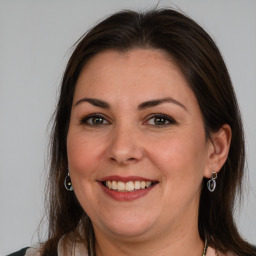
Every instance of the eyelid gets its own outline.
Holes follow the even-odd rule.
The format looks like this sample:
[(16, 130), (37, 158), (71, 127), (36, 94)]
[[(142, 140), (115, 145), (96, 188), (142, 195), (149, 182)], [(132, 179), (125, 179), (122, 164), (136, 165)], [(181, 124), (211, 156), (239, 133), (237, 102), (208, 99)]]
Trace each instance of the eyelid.
[(164, 125), (154, 125), (157, 127), (162, 127), (160, 126), (165, 127), (169, 125), (176, 124), (177, 124), (176, 120), (168, 115), (161, 113), (154, 113), (152, 114), (151, 114), (146, 117), (146, 121), (143, 123), (147, 123), (150, 119), (155, 118), (162, 118), (166, 119), (169, 123)]
[(110, 123), (110, 122), (107, 117), (103, 114), (99, 113), (94, 113), (87, 115), (81, 118), (80, 117), (79, 124), (84, 125), (92, 126), (96, 126), (107, 125), (105, 124), (94, 125), (87, 122), (90, 118), (101, 118), (108, 122), (109, 125)]
[[(83, 125), (94, 126), (100, 126), (111, 124), (111, 123), (107, 117), (104, 114), (100, 113), (91, 113), (79, 119), (79, 124)], [(147, 125), (153, 126), (160, 127), (158, 128), (164, 127), (178, 123), (175, 120), (175, 119), (168, 115), (161, 113), (152, 113), (146, 117), (144, 122), (143, 123), (143, 124), (147, 124), (149, 121), (150, 120), (154, 118), (161, 118), (165, 119), (168, 123), (166, 124), (160, 125), (154, 124), (156, 125), (150, 124)], [(91, 124), (87, 121), (91, 118), (102, 118), (103, 120), (103, 122), (107, 122), (107, 124), (106, 123), (98, 124)]]

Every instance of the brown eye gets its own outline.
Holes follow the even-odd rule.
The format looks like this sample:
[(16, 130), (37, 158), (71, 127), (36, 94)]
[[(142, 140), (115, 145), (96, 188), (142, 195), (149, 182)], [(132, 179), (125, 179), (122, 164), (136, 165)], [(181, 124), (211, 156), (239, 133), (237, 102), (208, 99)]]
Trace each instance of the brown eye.
[(154, 117), (154, 121), (155, 125), (165, 125), (170, 122), (164, 118), (160, 117), (156, 117), (155, 119)]
[(149, 118), (147, 122), (147, 124), (154, 126), (161, 127), (161, 126), (165, 127), (163, 126), (168, 126), (168, 125), (176, 123), (171, 117), (161, 114), (155, 114)]
[(89, 123), (95, 125), (100, 125), (104, 123), (104, 119), (100, 117), (95, 117), (91, 118), (87, 120), (88, 122)]
[(109, 123), (103, 116), (99, 115), (92, 115), (88, 116), (82, 119), (80, 122), (82, 124), (93, 126), (100, 126), (102, 125), (109, 124)]

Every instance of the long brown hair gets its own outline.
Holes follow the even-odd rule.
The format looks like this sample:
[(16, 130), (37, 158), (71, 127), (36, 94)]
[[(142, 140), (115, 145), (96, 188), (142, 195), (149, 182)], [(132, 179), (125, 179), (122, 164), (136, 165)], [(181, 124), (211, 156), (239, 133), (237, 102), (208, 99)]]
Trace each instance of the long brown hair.
[(198, 228), (202, 240), (208, 239), (208, 244), (222, 252), (230, 251), (242, 256), (253, 254), (253, 249), (239, 234), (233, 219), (233, 210), (236, 197), (240, 192), (244, 169), (244, 160), (245, 156), (243, 131), (240, 114), (236, 98), (226, 66), (217, 47), (209, 35), (194, 21), (185, 15), (171, 9), (161, 9), (140, 13), (129, 11), (123, 11), (110, 16), (101, 22), (93, 28), (79, 40), (73, 53), (69, 60), (63, 77), (58, 104), (56, 109), (51, 141), (51, 164), (49, 176), (48, 196), (49, 208), (49, 229), (48, 238), (43, 248), (43, 255), (57, 255), (57, 243), (62, 235), (76, 230), (77, 226), (82, 226), (90, 255), (95, 255), (93, 228), (89, 218), (78, 202), (74, 193), (66, 191), (63, 185), (68, 167), (66, 141), (74, 92), (77, 80), (82, 69), (89, 59), (96, 54), (108, 49), (124, 52), (136, 47), (160, 49), (166, 52), (179, 67), (196, 97), (198, 101), (203, 117), (206, 134), (209, 138), (211, 132), (217, 131), (224, 124), (230, 125), (232, 132), (232, 139), (228, 158), (218, 176), (217, 187), (214, 193), (209, 193), (206, 187), (207, 180), (203, 180), (199, 209)]

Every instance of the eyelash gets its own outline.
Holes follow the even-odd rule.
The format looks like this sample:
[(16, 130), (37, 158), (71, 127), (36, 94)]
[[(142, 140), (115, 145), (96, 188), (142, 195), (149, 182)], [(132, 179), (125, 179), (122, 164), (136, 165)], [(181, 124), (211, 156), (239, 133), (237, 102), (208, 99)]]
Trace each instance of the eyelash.
[[(103, 123), (106, 122), (107, 122), (108, 125), (111, 122), (107, 121), (107, 119), (103, 116), (105, 115), (99, 114), (91, 114), (87, 116), (80, 119), (80, 124), (91, 126), (101, 126), (106, 124), (107, 123)], [(91, 122), (90, 124), (89, 120), (91, 119), (91, 121), (94, 119), (98, 119), (96, 118), (100, 119), (104, 120), (102, 121), (104, 122), (100, 124), (94, 124)]]
[[(151, 114), (146, 120), (143, 124), (147, 124), (148, 123), (148, 125), (158, 127), (156, 128), (161, 128), (174, 124), (176, 124), (176, 122), (174, 119), (167, 115), (163, 114), (158, 114), (158, 113), (156, 114)], [(100, 114), (91, 114), (87, 116), (80, 119), (80, 124), (85, 125), (98, 127), (104, 125), (109, 125), (110, 123), (105, 117), (104, 115)], [(93, 119), (97, 119), (98, 118), (99, 120), (100, 118), (102, 123), (93, 123)], [(164, 124), (156, 124), (156, 119), (159, 119), (160, 122), (164, 122)], [(153, 121), (154, 119), (154, 124), (149, 124), (148, 122), (152, 119)]]
[[(163, 124), (159, 124), (153, 123), (155, 124), (148, 124), (154, 126), (158, 128), (162, 128), (173, 124), (176, 124), (176, 121), (174, 119), (167, 115), (163, 114), (153, 114), (148, 117), (150, 118), (147, 118), (146, 122), (147, 122), (152, 119), (154, 119), (154, 122), (156, 122), (156, 119), (160, 119), (160, 121), (164, 121), (165, 123)], [(167, 122), (169, 123), (166, 124), (166, 122)]]

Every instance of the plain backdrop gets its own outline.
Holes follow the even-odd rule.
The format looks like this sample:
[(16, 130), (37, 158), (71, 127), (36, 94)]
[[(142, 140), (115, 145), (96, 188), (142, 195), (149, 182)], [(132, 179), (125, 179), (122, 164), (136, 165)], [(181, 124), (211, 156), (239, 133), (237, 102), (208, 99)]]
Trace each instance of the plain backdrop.
[[(64, 68), (71, 51), (71, 47), (84, 32), (98, 21), (110, 14), (121, 9), (143, 10), (155, 7), (159, 1), (159, 7), (170, 7), (179, 8), (193, 18), (209, 32), (221, 50), (229, 70), (237, 95), (243, 117), (246, 136), (246, 143), (248, 167), (247, 182), (245, 188), (244, 203), (235, 212), (238, 227), (245, 238), (250, 242), (256, 244), (256, 151), (256, 14), (256, 0), (180, 0), (175, 1), (135, 0), (124, 1), (120, 0), (69, 0), (43, 0), (0, 0), (0, 255), (5, 255), (22, 247), (31, 245), (38, 241), (38, 225), (44, 213), (44, 190), (45, 178), (48, 164), (47, 155), (47, 144), (49, 136), (49, 128), (48, 123), (54, 110), (60, 82)], [(46, 230), (43, 225), (42, 233)]]

